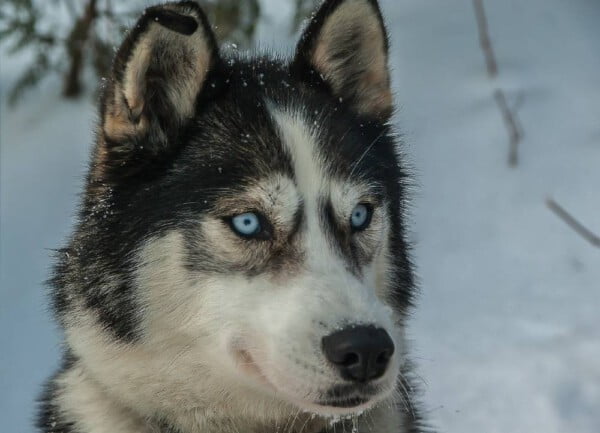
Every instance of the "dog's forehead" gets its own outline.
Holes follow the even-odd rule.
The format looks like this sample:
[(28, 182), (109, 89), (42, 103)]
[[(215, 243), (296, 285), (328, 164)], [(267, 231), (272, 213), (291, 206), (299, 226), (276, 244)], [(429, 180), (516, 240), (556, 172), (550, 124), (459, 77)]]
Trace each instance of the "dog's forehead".
[(378, 174), (373, 168), (372, 159), (376, 149), (375, 142), (382, 138), (383, 130), (363, 125), (361, 121), (348, 113), (340, 102), (326, 97), (321, 93), (293, 80), (282, 66), (265, 65), (261, 63), (254, 66), (249, 64), (225, 75), (230, 82), (227, 94), (198, 116), (196, 126), (192, 132), (194, 161), (201, 163), (197, 169), (204, 170), (217, 167), (219, 176), (213, 176), (212, 180), (242, 185), (259, 180), (270, 179), (275, 174), (283, 174), (292, 179), (302, 191), (316, 197), (316, 189), (323, 188), (324, 182), (336, 190), (363, 189), (368, 184), (378, 183)]
[(339, 143), (344, 137), (331, 136), (331, 131), (326, 129), (325, 116), (318, 117), (318, 113), (308, 113), (305, 107), (296, 105), (281, 107), (270, 101), (266, 105), (278, 134), (280, 144), (289, 157), (295, 181), (295, 185), (306, 200), (310, 200), (309, 207), (317, 200), (325, 196), (338, 208), (349, 202), (357, 203), (361, 197), (370, 192), (369, 183), (358, 177), (354, 177), (345, 170), (341, 170), (348, 161), (342, 162), (330, 157), (331, 151), (326, 147), (332, 145), (332, 140)]

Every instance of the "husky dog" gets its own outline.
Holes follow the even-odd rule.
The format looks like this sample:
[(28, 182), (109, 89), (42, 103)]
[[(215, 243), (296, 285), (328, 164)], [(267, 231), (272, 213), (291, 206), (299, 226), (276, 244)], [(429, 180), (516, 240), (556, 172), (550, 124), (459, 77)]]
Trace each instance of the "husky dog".
[(388, 63), (388, 39), (376, 0), (327, 0), (310, 20), (291, 59), (222, 55), (202, 9), (190, 0), (147, 8), (118, 51), (110, 77), (103, 88), (96, 138), (76, 229), (59, 257), (52, 283), (53, 306), (65, 336), (64, 366), (50, 380), (42, 398), (38, 426), (44, 433), (312, 433), (353, 431), (377, 433), (423, 432), (420, 419), (415, 411), (404, 332), (414, 286), (404, 233), (405, 175), (389, 120), (393, 110)]

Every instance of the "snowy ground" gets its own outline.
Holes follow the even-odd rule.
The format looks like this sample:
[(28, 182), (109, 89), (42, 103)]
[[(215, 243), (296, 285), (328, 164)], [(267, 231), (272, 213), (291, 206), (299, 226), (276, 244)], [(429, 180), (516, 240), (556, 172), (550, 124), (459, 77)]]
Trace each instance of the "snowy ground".
[[(492, 81), (486, 76), (471, 1), (381, 0), (391, 35), (394, 82), (400, 107), (396, 120), (405, 137), (407, 154), (416, 172), (412, 223), (422, 294), (410, 331), (424, 391), (423, 401), (430, 420), (443, 433), (598, 433), (600, 427), (600, 252), (576, 235), (544, 206), (544, 197), (551, 195), (592, 229), (600, 234), (600, 4), (595, 0), (486, 0), (490, 30), (499, 63), (499, 77)], [(57, 99), (57, 82), (48, 82), (38, 94), (30, 94), (16, 110), (8, 110), (2, 98), (0, 126), (1, 153), (0, 158), (0, 415), (3, 432), (31, 433), (32, 403), (42, 381), (57, 366), (59, 338), (44, 307), (42, 281), (48, 276), (49, 248), (57, 247), (68, 232), (90, 143), (94, 112), (90, 102), (69, 103)], [(511, 105), (519, 97), (523, 99), (517, 114), (525, 132), (518, 168), (507, 167), (507, 133), (491, 93), (497, 86), (505, 90)], [(277, 36), (284, 40), (285, 26), (269, 27), (287, 12), (279, 8), (259, 31), (262, 45), (273, 45)], [(20, 61), (2, 57), (0, 87), (3, 94), (18, 73)]]

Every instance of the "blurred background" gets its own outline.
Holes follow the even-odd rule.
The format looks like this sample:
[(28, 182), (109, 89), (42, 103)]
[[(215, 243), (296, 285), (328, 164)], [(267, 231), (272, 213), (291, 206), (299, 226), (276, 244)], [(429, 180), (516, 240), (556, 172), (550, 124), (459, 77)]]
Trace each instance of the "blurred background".
[[(456, 0), (452, 1), (380, 0), (391, 39), (390, 59), (398, 108), (394, 121), (403, 138), (403, 152), (415, 175), (409, 227), (422, 292), (409, 329), (426, 418), (441, 432), (456, 433), (596, 433), (600, 431), (600, 71), (600, 0)], [(71, 227), (93, 137), (97, 89), (125, 32), (149, 0), (3, 0), (0, 10), (0, 426), (1, 432), (32, 433), (34, 401), (44, 381), (58, 365), (61, 337), (46, 308), (44, 281), (49, 275), (51, 250), (62, 245)], [(291, 53), (301, 25), (317, 0), (204, 0), (203, 4), (226, 50), (268, 48)]]

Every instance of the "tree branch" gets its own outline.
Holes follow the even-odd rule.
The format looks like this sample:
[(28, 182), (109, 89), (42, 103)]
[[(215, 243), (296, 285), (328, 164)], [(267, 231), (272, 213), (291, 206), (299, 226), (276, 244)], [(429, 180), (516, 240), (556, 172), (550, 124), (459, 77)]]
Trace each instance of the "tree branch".
[(508, 163), (512, 168), (518, 164), (518, 145), (522, 137), (522, 133), (520, 128), (516, 119), (516, 115), (513, 114), (508, 106), (504, 92), (500, 89), (496, 89), (494, 92), (494, 96), (502, 115), (505, 124), (508, 130), (509, 136), (509, 150)]
[(600, 248), (600, 237), (592, 232), (588, 229), (574, 217), (569, 213), (561, 206), (551, 198), (547, 198), (546, 201), (548, 208), (552, 211), (576, 232), (594, 246)]
[(72, 98), (79, 95), (81, 91), (81, 86), (80, 77), (83, 66), (84, 54), (84, 48), (89, 36), (90, 30), (97, 15), (96, 4), (98, 0), (89, 0), (83, 14), (75, 23), (66, 43), (66, 48), (70, 63), (64, 82), (63, 91), (63, 96)]
[(498, 71), (497, 64), (489, 35), (486, 17), (483, 4), (483, 0), (473, 0), (476, 18), (478, 26), (480, 44), (485, 57), (488, 75), (493, 78), (497, 75)]

